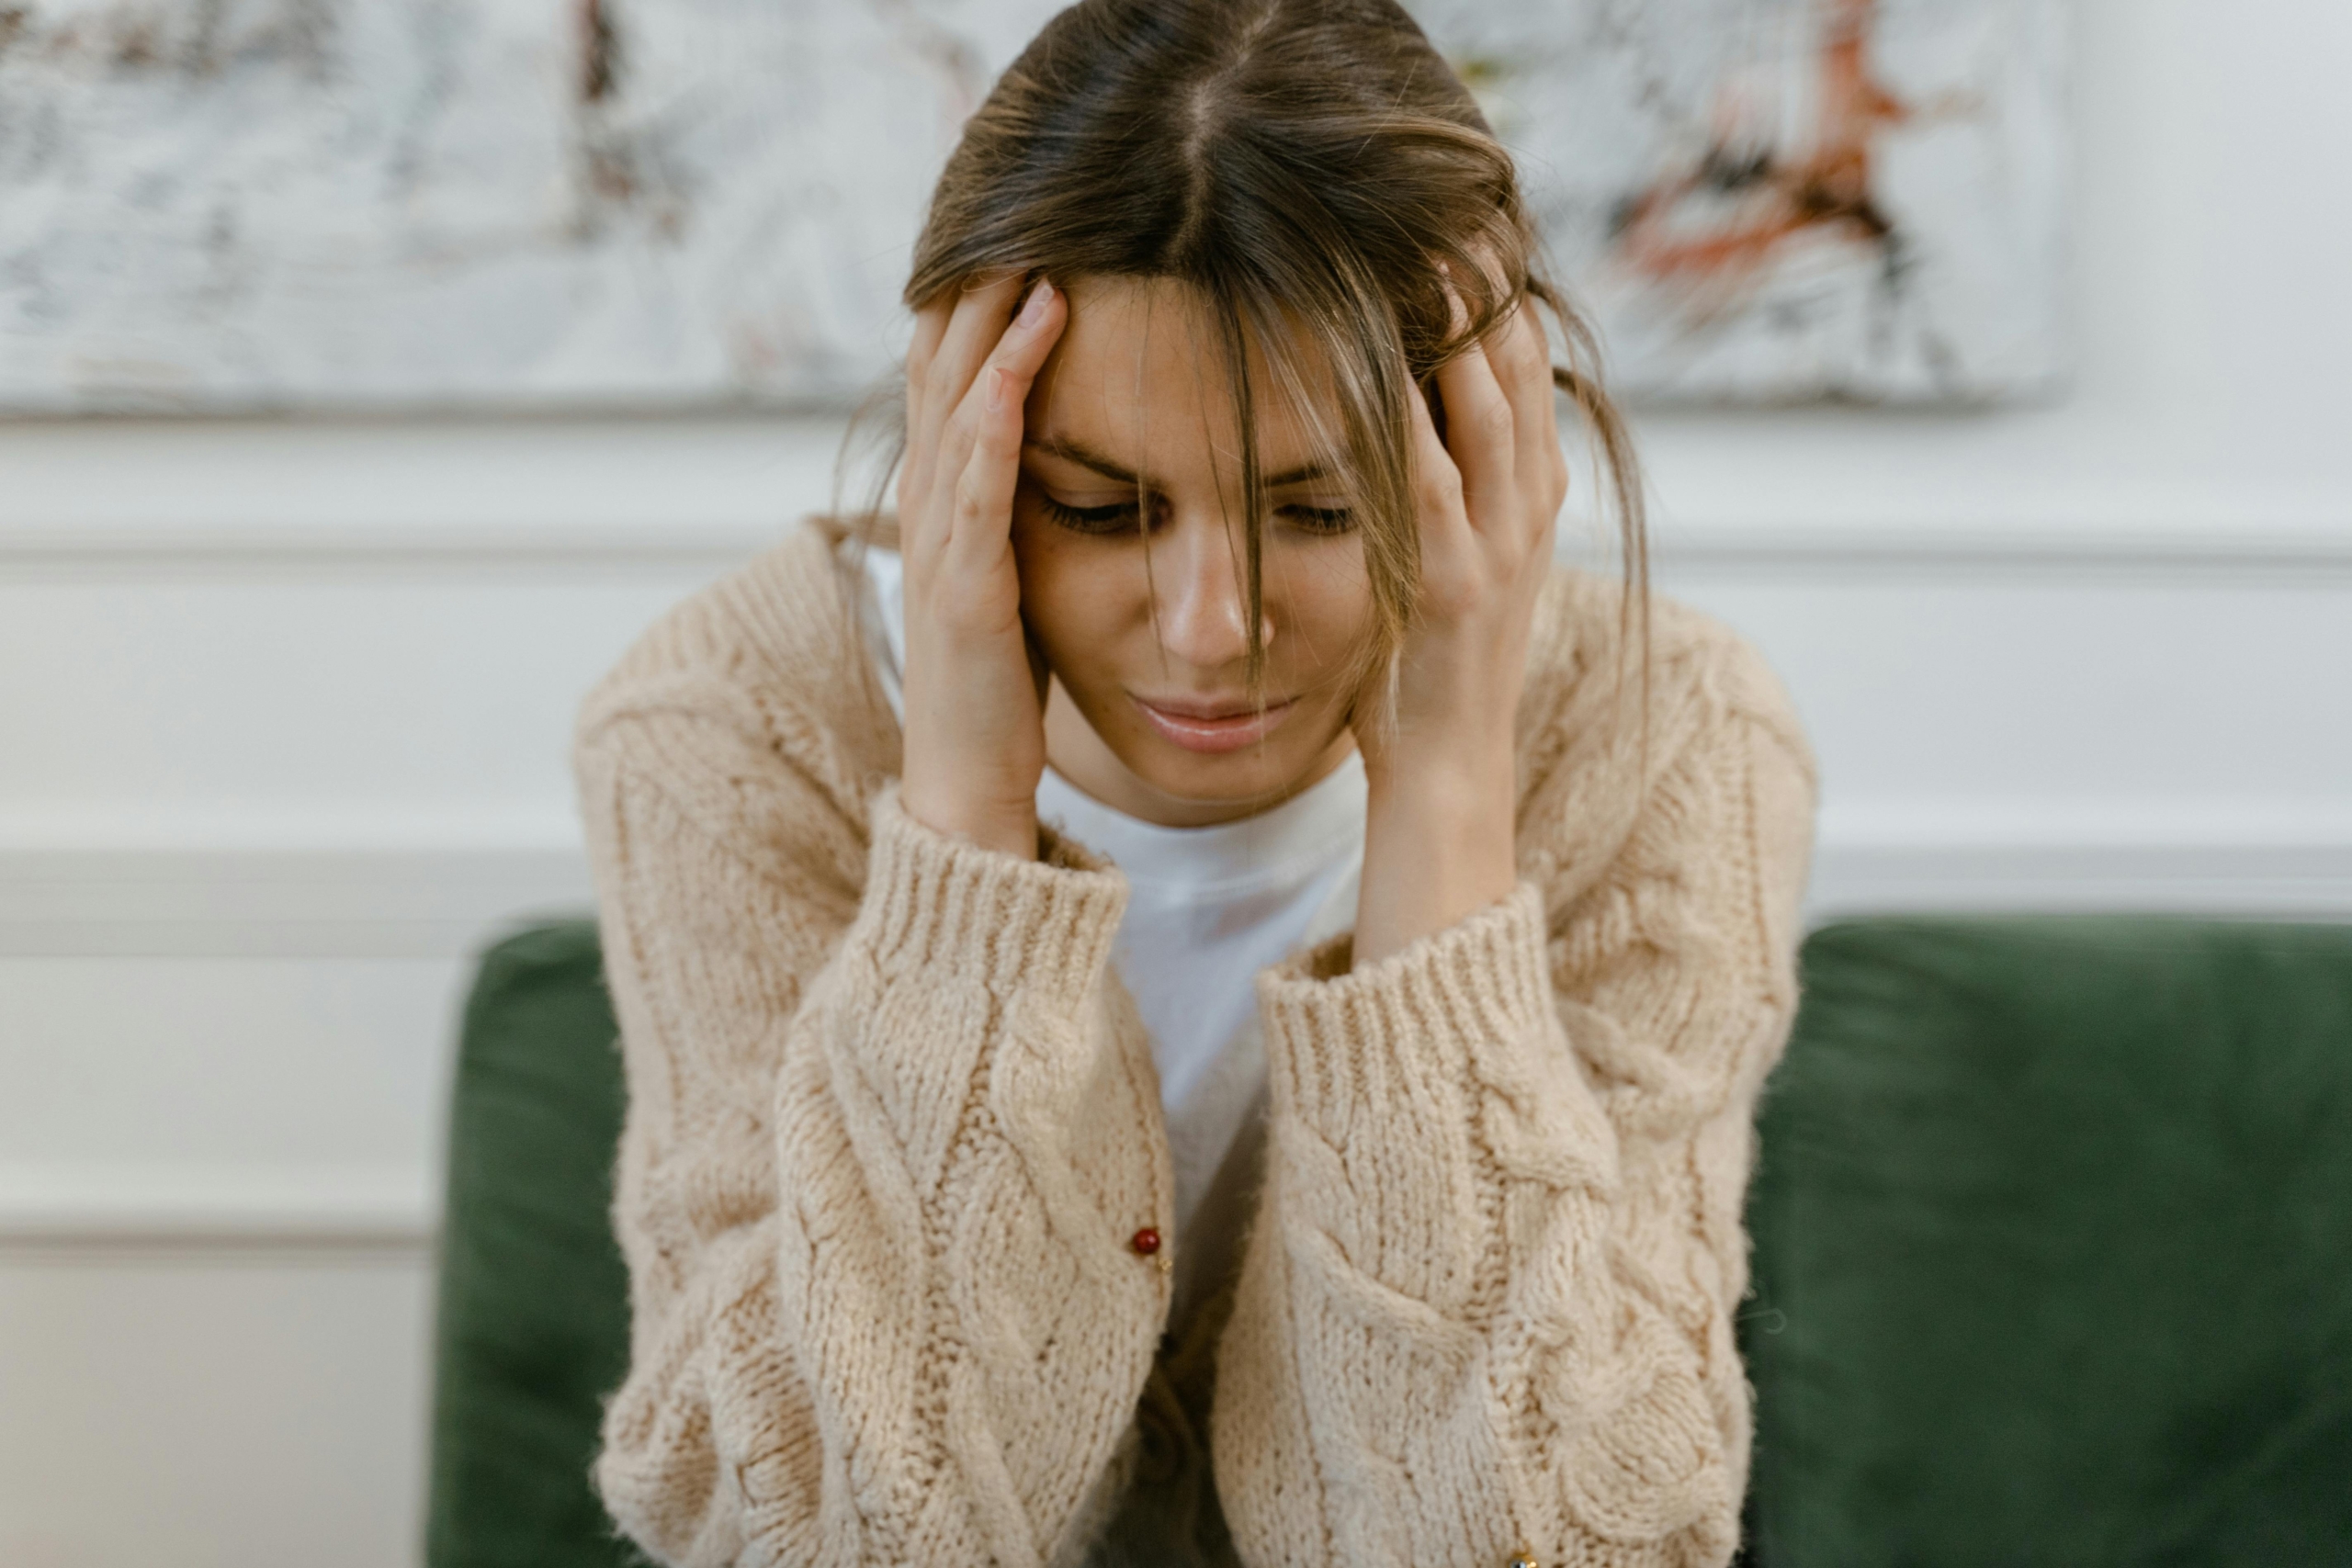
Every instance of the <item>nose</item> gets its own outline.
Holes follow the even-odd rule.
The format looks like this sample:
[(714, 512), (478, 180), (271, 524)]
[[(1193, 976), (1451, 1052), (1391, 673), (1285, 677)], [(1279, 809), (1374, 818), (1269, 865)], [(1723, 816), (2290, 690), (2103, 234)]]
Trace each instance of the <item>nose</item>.
[[(1248, 647), (1247, 564), (1241, 522), (1210, 516), (1184, 519), (1152, 546), (1151, 564), (1161, 643), (1170, 657), (1203, 671), (1227, 671), (1246, 662)], [(1272, 607), (1268, 603), (1261, 611), (1261, 643), (1270, 644), (1274, 631)]]

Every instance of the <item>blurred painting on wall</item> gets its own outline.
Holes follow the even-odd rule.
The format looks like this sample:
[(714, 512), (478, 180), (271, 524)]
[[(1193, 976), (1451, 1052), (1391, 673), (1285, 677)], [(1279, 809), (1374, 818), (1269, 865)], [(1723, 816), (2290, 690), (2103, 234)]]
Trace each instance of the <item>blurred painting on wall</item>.
[(1057, 5), (1035, 0), (0, 0), (0, 406), (22, 411), (609, 407), (836, 403), (855, 395), (887, 362), (910, 243), (932, 178), (989, 79)]
[[(931, 180), (987, 84), (1058, 6), (1054, 0), (8, 0), (0, 6), (0, 412), (45, 412), (843, 406), (884, 372), (906, 329), (897, 298)], [(2033, 389), (2055, 374), (2064, 148), (2058, 0), (1419, 0), (1411, 6), (1517, 152), (1563, 272), (1601, 321), (1616, 382), (1636, 397), (1978, 399)]]
[(1963, 403), (2041, 395), (2064, 378), (2069, 138), (2067, 18), (2064, 0), (1421, 0), (1417, 10), (1520, 157), (1524, 183), (1563, 276), (1598, 319), (1616, 387), (1634, 400), (1776, 401), (1817, 399)]

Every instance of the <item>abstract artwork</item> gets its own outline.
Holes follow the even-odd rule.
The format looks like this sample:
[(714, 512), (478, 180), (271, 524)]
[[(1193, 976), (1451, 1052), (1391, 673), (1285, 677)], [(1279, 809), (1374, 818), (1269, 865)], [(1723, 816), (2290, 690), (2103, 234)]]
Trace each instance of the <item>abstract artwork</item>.
[(0, 405), (25, 410), (662, 406), (840, 402), (866, 383), (889, 353), (896, 299), (930, 180), (989, 77), (1057, 6), (1046, 0), (0, 0)]
[[(932, 178), (991, 77), (1057, 6), (1050, 0), (0, 0), (0, 412), (842, 407), (873, 383), (904, 336), (897, 298)], [(2034, 389), (2057, 373), (2064, 158), (2063, 34), (2056, 0), (1419, 0), (1411, 5), (1518, 152), (1563, 274), (1600, 320), (1616, 383), (1639, 397), (1974, 400)]]
[(1426, 0), (1416, 11), (1480, 96), (1498, 134), (1513, 147), (1561, 274), (1599, 321), (1615, 385), (1633, 399), (1770, 401), (1838, 397), (1885, 401), (1962, 403), (2042, 394), (2064, 375), (2067, 8), (2053, 0)]

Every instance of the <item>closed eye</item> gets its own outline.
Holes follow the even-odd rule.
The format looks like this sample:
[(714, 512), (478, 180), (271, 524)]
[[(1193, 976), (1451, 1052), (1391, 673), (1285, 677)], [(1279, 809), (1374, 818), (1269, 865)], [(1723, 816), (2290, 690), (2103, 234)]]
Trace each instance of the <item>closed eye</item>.
[[(1133, 501), (1090, 507), (1072, 506), (1047, 494), (1040, 494), (1041, 506), (1049, 519), (1060, 526), (1085, 535), (1108, 536), (1129, 532), (1136, 527), (1140, 509)], [(1291, 503), (1275, 509), (1275, 514), (1298, 531), (1311, 535), (1329, 536), (1346, 534), (1355, 526), (1351, 510), (1345, 507), (1323, 507)]]
[(1303, 531), (1317, 534), (1343, 534), (1355, 526), (1351, 510), (1344, 507), (1318, 507), (1301, 504), (1294, 504), (1279, 508), (1279, 514)]
[(1108, 535), (1125, 532), (1134, 526), (1139, 509), (1135, 502), (1125, 502), (1093, 507), (1074, 507), (1046, 495), (1040, 497), (1046, 515), (1058, 525), (1082, 534)]

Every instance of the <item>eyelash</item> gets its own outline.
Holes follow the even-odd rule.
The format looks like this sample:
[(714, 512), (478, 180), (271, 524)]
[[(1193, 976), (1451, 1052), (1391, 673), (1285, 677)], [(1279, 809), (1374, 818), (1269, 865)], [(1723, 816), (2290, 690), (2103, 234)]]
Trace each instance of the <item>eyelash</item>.
[[(1098, 536), (1113, 536), (1131, 530), (1137, 509), (1134, 502), (1122, 502), (1102, 507), (1074, 508), (1049, 496), (1041, 496), (1045, 512), (1055, 524), (1077, 533)], [(1352, 513), (1347, 508), (1325, 508), (1294, 505), (1275, 509), (1277, 515), (1292, 519), (1301, 532), (1319, 536), (1336, 536), (1352, 529)]]

